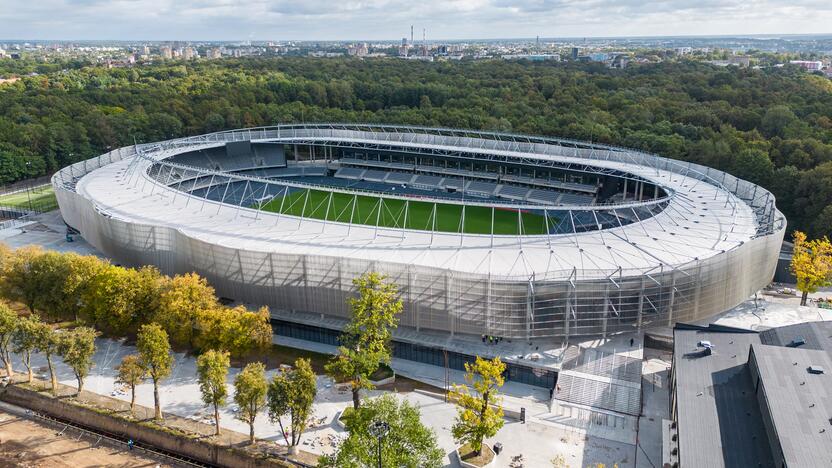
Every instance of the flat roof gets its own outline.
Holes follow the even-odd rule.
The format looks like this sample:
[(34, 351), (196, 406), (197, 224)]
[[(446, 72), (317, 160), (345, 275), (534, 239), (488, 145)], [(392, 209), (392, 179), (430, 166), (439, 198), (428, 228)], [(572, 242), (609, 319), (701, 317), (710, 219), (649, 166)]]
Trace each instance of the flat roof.
[[(684, 468), (700, 467), (721, 468), (774, 467), (770, 449), (759, 407), (755, 398), (750, 372), (747, 363), (751, 345), (761, 345), (758, 333), (724, 327), (696, 328), (678, 328), (674, 328), (674, 376), (675, 382), (680, 466)], [(705, 355), (698, 343), (703, 340), (710, 341), (713, 346), (712, 355)]]
[[(752, 344), (754, 361), (759, 372), (760, 385), (764, 393), (775, 434), (787, 466), (794, 467), (813, 467), (832, 466), (832, 399), (832, 361), (827, 350)], [(826, 371), (822, 374), (813, 374), (807, 371), (809, 366), (820, 366)]]

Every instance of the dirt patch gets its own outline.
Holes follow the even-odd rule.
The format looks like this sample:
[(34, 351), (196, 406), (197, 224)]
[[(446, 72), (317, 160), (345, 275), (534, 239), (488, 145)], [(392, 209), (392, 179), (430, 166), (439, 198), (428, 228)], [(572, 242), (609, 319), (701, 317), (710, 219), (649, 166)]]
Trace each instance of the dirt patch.
[(0, 411), (0, 467), (66, 467), (79, 468), (108, 466), (123, 467), (140, 467), (175, 466), (133, 453), (129, 453), (127, 449), (98, 444), (88, 436), (79, 436), (79, 433), (68, 430), (61, 434), (53, 428)]

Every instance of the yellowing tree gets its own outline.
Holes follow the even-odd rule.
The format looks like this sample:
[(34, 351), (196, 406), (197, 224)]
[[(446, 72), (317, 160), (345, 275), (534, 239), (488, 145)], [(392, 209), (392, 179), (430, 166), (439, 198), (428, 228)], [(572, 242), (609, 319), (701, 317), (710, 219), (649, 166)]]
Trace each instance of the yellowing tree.
[(267, 307), (262, 307), (256, 311), (251, 311), (242, 305), (232, 308), (219, 306), (197, 312), (196, 326), (200, 332), (195, 341), (196, 347), (200, 349), (216, 349), (230, 352), (232, 356), (241, 356), (251, 351), (264, 348), (272, 341), (272, 330), (269, 321), (269, 312)]
[(832, 284), (832, 245), (826, 236), (820, 239), (808, 240), (804, 232), (794, 231), (794, 249), (790, 267), (797, 280), (797, 289), (802, 292), (801, 305), (806, 305), (808, 294), (815, 292), (820, 288)]
[(31, 362), (31, 355), (37, 349), (38, 341), (38, 331), (41, 324), (39, 317), (31, 313), (29, 316), (19, 320), (19, 324), (12, 338), (13, 350), (16, 354), (20, 355), (23, 363), (27, 369), (28, 379), (28, 383), (33, 383), (33, 370)]
[(34, 313), (37, 301), (41, 298), (44, 288), (38, 270), (35, 266), (35, 260), (44, 254), (43, 248), (35, 246), (28, 246), (16, 250), (4, 260), (2, 275), (0, 275), (0, 289), (5, 297), (10, 300), (22, 302), (28, 307), (30, 312)]
[(458, 414), (452, 429), (452, 435), (456, 441), (469, 445), (475, 455), (480, 455), (484, 438), (494, 436), (503, 425), (503, 412), (498, 390), (504, 383), (505, 364), (498, 358), (491, 360), (482, 359), (478, 355), (474, 364), (465, 363), (466, 372), (465, 379), (473, 388), (473, 392), (466, 385), (454, 385), (451, 396), (458, 406)]
[(369, 377), (383, 364), (389, 364), (391, 356), (390, 343), (392, 332), (398, 325), (398, 316), (403, 307), (396, 285), (386, 281), (386, 277), (378, 273), (371, 272), (353, 280), (359, 295), (349, 300), (352, 317), (350, 322), (344, 329), (340, 339), (341, 345), (338, 349), (338, 353), (326, 366), (326, 373), (337, 381), (349, 381), (352, 390), (353, 406), (356, 411), (360, 406), (360, 389), (373, 389)]
[(234, 384), (235, 389), (234, 400), (239, 408), (236, 417), (249, 425), (250, 432), (249, 437), (249, 443), (253, 445), (255, 441), (254, 424), (258, 413), (267, 406), (267, 400), (268, 384), (265, 374), (265, 365), (260, 362), (254, 362), (249, 364), (235, 377)]
[(214, 411), (215, 427), (215, 435), (221, 435), (219, 409), (226, 404), (227, 393), (226, 381), (230, 363), (229, 352), (210, 350), (197, 357), (197, 371), (200, 391), (202, 396), (202, 399), (206, 406), (212, 406)]
[(166, 283), (159, 299), (159, 306), (156, 320), (169, 334), (173, 343), (194, 347), (198, 331), (198, 320), (201, 312), (218, 308), (219, 306), (214, 289), (208, 284), (206, 280), (195, 273), (175, 276)]
[(117, 368), (116, 383), (129, 386), (131, 391), (131, 401), (130, 406), (131, 414), (134, 414), (135, 406), (136, 386), (142, 383), (147, 376), (147, 372), (139, 356), (135, 354), (124, 356), (121, 363)]
[(0, 303), (0, 360), (4, 366), (8, 377), (11, 378), (14, 374), (12, 364), (11, 354), (13, 345), (13, 338), (18, 329), (19, 323), (19, 316), (4, 303)]
[(158, 325), (154, 323), (144, 325), (140, 328), (137, 339), (137, 349), (140, 357), (141, 365), (146, 369), (149, 376), (153, 380), (154, 394), (155, 420), (161, 421), (163, 417), (162, 413), (158, 387), (160, 381), (166, 378), (171, 374), (173, 366), (173, 358), (171, 352), (167, 333)]

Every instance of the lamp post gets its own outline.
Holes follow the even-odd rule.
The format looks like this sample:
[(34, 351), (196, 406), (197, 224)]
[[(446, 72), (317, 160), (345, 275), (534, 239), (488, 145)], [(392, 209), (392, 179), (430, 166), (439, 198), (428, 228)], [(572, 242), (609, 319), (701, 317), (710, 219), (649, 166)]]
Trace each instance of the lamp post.
[(377, 452), (378, 468), (382, 468), (382, 464), (381, 449), (382, 439), (388, 434), (389, 430), (389, 423), (382, 421), (374, 421), (369, 425), (369, 430), (370, 434), (377, 438), (378, 443), (377, 448)]

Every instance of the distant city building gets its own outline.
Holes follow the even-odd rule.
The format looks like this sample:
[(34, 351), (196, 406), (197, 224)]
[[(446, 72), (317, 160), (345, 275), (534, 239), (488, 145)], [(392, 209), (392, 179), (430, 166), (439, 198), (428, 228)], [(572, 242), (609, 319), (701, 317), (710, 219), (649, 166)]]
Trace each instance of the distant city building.
[(580, 49), (576, 47), (572, 47), (574, 48), (571, 48), (571, 52), (570, 56), (572, 60), (577, 60), (579, 56)]
[(159, 50), (160, 52), (160, 56), (164, 59), (172, 59), (173, 57), (173, 52), (171, 47), (169, 46), (161, 46)]
[(194, 59), (197, 55), (196, 50), (192, 47), (186, 47), (183, 51), (182, 57), (186, 60), (190, 60)]
[(807, 70), (812, 71), (819, 71), (823, 69), (823, 63), (820, 61), (812, 61), (794, 60), (789, 62), (790, 64), (799, 66)]
[(597, 62), (604, 62), (608, 60), (609, 58), (608, 54), (604, 53), (591, 53), (593, 54), (589, 54), (589, 57), (590, 61)]
[(221, 50), (218, 48), (212, 48), (207, 51), (207, 55), (206, 55), (208, 59), (217, 59), (221, 58), (222, 54)]
[(368, 45), (365, 43), (355, 45), (348, 47), (347, 52), (348, 50), (348, 55), (352, 56), (363, 57), (368, 55), (369, 51)]
[(705, 62), (717, 66), (725, 67), (729, 66), (733, 66), (746, 67), (750, 66), (751, 56), (741, 56), (733, 56), (726, 60), (712, 60)]
[(518, 60), (541, 61), (560, 61), (561, 57), (557, 54), (506, 54), (501, 56), (504, 60)]
[(143, 45), (141, 53), (145, 56), (149, 56), (150, 54), (150, 49), (148, 45)]

